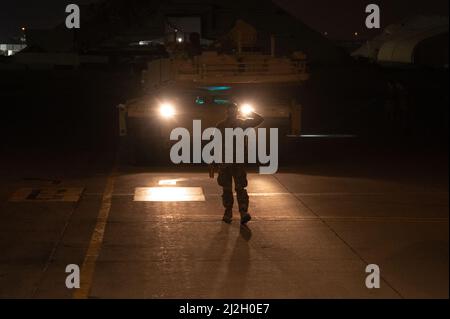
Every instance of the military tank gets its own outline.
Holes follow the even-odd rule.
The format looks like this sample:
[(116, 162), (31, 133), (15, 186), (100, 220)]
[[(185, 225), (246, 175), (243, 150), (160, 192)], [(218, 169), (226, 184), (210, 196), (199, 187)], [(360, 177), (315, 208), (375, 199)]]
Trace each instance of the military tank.
[(244, 51), (237, 40), (236, 49), (231, 52), (224, 53), (217, 49), (210, 49), (199, 52), (195, 50), (184, 50), (172, 51), (169, 58), (157, 59), (149, 62), (142, 75), (143, 95), (120, 106), (120, 133), (125, 141), (128, 156), (131, 162), (138, 163), (154, 162), (168, 159), (171, 147), (170, 134), (174, 128), (183, 127), (191, 131), (193, 120), (201, 120), (204, 128), (213, 127), (224, 118), (226, 105), (231, 102), (239, 104), (243, 118), (252, 110), (266, 118), (262, 127), (279, 129), (280, 146), (287, 135), (299, 135), (301, 130), (301, 106), (296, 99), (299, 87), (309, 78), (306, 56), (299, 51), (288, 57), (276, 57), (273, 49), (271, 54)]

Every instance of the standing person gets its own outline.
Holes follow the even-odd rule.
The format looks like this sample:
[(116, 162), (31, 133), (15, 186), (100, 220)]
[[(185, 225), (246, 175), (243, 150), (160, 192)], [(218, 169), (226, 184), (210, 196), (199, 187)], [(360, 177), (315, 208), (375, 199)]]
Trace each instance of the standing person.
[[(249, 197), (246, 189), (248, 185), (246, 167), (245, 169), (245, 164), (237, 164), (239, 163), (227, 164), (223, 163), (219, 165), (218, 183), (223, 189), (223, 193), (222, 198), (225, 209), (225, 213), (223, 219), (224, 223), (231, 223), (233, 216), (233, 206), (234, 202), (233, 191), (233, 179), (237, 196), (239, 210), (241, 217), (241, 224), (246, 224), (251, 220), (251, 216), (248, 212), (249, 204)], [(227, 105), (226, 117), (224, 120), (217, 124), (217, 129), (221, 130), (222, 136), (225, 136), (225, 129), (230, 128), (241, 128), (245, 130), (249, 128), (253, 128), (258, 126), (265, 120), (258, 114), (253, 112), (247, 116), (249, 119), (243, 119), (239, 118), (239, 113), (238, 106), (232, 102), (231, 104)]]

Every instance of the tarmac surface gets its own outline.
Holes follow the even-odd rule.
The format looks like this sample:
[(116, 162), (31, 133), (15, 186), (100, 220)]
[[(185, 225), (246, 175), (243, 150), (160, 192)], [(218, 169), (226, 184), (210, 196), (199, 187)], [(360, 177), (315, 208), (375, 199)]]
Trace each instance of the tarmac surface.
[[(140, 167), (113, 164), (114, 154), (107, 154), (67, 150), (55, 152), (26, 150), (6, 153), (1, 158), (0, 177), (0, 298), (449, 298), (449, 281), (448, 166), (442, 161), (424, 160), (353, 161), (335, 162), (311, 161), (292, 167), (282, 168), (277, 175), (265, 176), (252, 172), (249, 176), (250, 210), (254, 218), (247, 227), (240, 227), (237, 211), (232, 225), (222, 223), (221, 190), (204, 168)], [(66, 268), (70, 263), (81, 267), (81, 289), (71, 290), (66, 287)], [(366, 266), (377, 264), (381, 272), (381, 289), (366, 288)], [(66, 193), (52, 194), (55, 189), (66, 189)], [(141, 188), (141, 196), (136, 198), (136, 191)]]
[[(140, 72), (121, 64), (104, 70), (85, 69), (69, 70), (4, 70), (0, 79), (0, 97), (3, 108), (0, 122), (0, 298), (388, 298), (449, 298), (448, 153), (448, 70), (381, 69), (373, 65), (315, 66), (310, 80), (298, 93), (303, 106), (302, 133), (312, 135), (280, 156), (281, 168), (277, 175), (261, 176), (252, 171), (249, 177), (250, 209), (253, 219), (247, 228), (241, 228), (237, 214), (232, 225), (222, 224), (221, 190), (205, 168), (166, 165), (162, 167), (136, 167), (114, 162), (118, 131), (117, 105), (142, 94)], [(389, 79), (404, 83), (409, 90), (408, 124), (386, 117), (384, 82)], [(81, 272), (81, 290), (71, 290), (66, 287), (67, 265), (79, 265)], [(366, 288), (366, 266), (377, 264), (381, 272), (381, 289)], [(314, 134), (355, 134), (360, 140), (354, 142), (345, 138), (316, 139)]]

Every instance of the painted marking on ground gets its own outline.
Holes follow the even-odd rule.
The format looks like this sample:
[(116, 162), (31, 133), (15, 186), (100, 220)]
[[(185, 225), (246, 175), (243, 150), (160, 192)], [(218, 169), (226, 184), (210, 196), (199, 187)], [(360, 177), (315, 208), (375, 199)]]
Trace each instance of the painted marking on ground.
[(134, 201), (139, 202), (139, 201), (148, 202), (202, 202), (206, 200), (201, 187), (152, 187), (148, 188), (135, 188)]
[(92, 235), (84, 261), (82, 267), (80, 276), (81, 282), (80, 289), (77, 289), (73, 295), (73, 299), (88, 299), (91, 289), (97, 260), (100, 253), (103, 241), (108, 218), (111, 208), (112, 196), (117, 175), (117, 167), (116, 165), (108, 178), (106, 184), (102, 199), (101, 206), (97, 218), (96, 226)]
[(14, 202), (78, 202), (85, 188), (21, 188), (14, 193), (10, 198), (9, 201)]

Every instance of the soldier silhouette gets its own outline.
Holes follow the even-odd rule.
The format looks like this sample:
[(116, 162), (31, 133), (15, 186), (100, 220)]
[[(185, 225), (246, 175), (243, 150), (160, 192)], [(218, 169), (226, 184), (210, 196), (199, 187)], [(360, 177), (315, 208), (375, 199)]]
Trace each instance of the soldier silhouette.
[[(224, 162), (218, 165), (218, 183), (223, 189), (223, 193), (222, 197), (225, 210), (223, 221), (226, 223), (231, 223), (233, 216), (233, 207), (234, 203), (233, 190), (233, 179), (234, 181), (235, 187), (241, 219), (241, 224), (247, 224), (252, 218), (248, 212), (249, 204), (249, 197), (246, 189), (248, 185), (246, 168), (245, 164), (235, 163), (229, 164)], [(262, 116), (254, 112), (250, 113), (245, 120), (239, 117), (238, 105), (231, 103), (227, 105), (226, 118), (222, 121), (218, 123), (216, 127), (220, 130), (223, 136), (225, 136), (225, 129), (230, 128), (241, 128), (245, 130), (249, 128), (254, 128), (260, 125), (264, 120)]]

